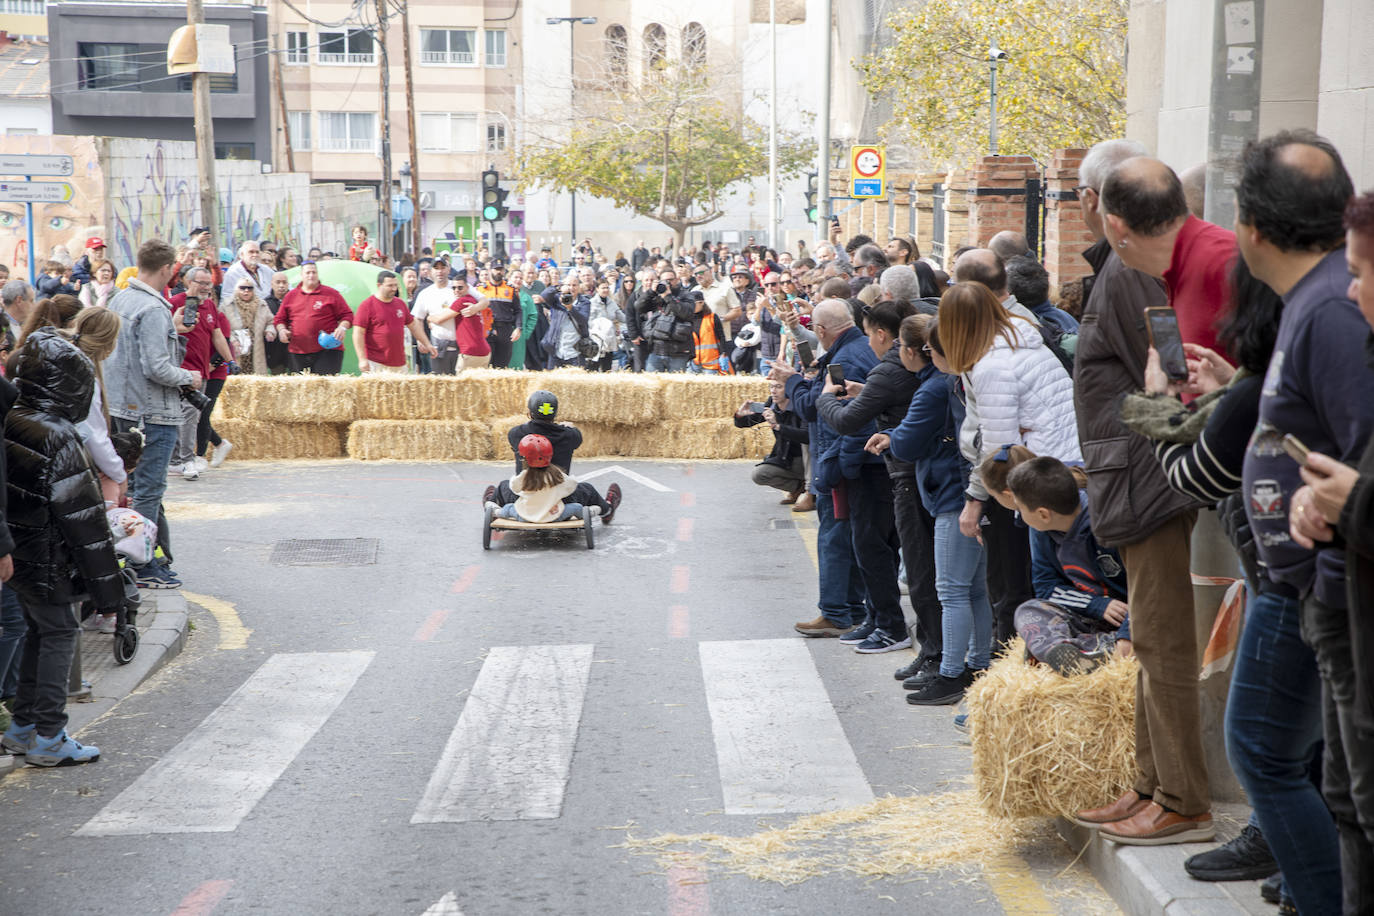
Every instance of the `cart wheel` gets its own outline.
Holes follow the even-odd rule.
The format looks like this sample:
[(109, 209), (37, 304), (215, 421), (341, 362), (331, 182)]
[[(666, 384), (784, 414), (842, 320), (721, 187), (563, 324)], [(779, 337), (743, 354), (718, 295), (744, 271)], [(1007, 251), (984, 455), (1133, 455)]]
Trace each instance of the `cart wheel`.
[(492, 522), (494, 515), (494, 510), (489, 506), (484, 509), (483, 546), (484, 550), (490, 550), (492, 531)]
[(139, 643), (139, 634), (136, 628), (130, 625), (125, 627), (123, 634), (115, 636), (113, 647), (114, 658), (117, 664), (124, 665), (130, 662), (136, 654)]
[(589, 550), (594, 548), (594, 538), (593, 515), (590, 507), (584, 507), (583, 512), (586, 543)]

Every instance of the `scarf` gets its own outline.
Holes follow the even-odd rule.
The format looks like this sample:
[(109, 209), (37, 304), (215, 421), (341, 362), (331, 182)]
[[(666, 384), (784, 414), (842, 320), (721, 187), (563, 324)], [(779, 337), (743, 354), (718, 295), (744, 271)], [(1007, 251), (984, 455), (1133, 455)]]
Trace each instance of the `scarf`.
[(719, 322), (716, 316), (708, 311), (697, 324), (694, 334), (695, 352), (695, 362), (702, 371), (708, 374), (723, 375), (733, 375), (734, 371), (729, 361), (722, 356), (717, 330)]

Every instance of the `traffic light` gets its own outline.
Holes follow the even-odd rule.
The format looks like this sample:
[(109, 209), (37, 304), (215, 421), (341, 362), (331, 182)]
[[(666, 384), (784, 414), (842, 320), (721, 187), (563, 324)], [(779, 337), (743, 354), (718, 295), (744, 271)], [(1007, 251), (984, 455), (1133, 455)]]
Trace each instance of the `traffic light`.
[(818, 172), (813, 171), (806, 173), (807, 187), (805, 194), (805, 213), (808, 223), (816, 223), (818, 216), (817, 198), (818, 188)]
[(482, 217), (484, 221), (494, 222), (506, 216), (508, 209), (505, 203), (508, 191), (500, 187), (500, 176), (497, 170), (487, 170), (481, 173), (482, 203)]

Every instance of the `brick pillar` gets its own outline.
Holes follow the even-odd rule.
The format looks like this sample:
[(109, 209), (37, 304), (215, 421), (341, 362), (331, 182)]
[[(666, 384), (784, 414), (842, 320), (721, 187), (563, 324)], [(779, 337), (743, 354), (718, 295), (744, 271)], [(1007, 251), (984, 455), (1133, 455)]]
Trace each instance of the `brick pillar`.
[(1087, 276), (1092, 270), (1080, 255), (1096, 241), (1083, 222), (1081, 216), (1081, 206), (1074, 189), (1079, 184), (1078, 177), (1079, 167), (1088, 150), (1075, 148), (1057, 150), (1052, 157), (1045, 176), (1046, 209), (1045, 218), (1045, 251), (1043, 261), (1050, 276), (1052, 296), (1057, 296), (1061, 283)]
[(997, 232), (1008, 230), (1025, 233), (1026, 223), (1026, 181), (1040, 176), (1033, 158), (1026, 156), (990, 156), (980, 159), (975, 167), (967, 193), (969, 208), (969, 235), (973, 244), (985, 247)]
[(916, 197), (913, 205), (917, 211), (915, 240), (922, 256), (929, 255), (932, 250), (934, 222), (934, 209), (933, 192), (935, 184), (944, 182), (945, 175), (941, 173), (923, 173), (916, 177)]
[(945, 194), (945, 220), (943, 244), (943, 267), (948, 272), (952, 272), (953, 254), (958, 248), (970, 243), (970, 209), (967, 191), (971, 185), (972, 171), (960, 168), (952, 170), (947, 174)]

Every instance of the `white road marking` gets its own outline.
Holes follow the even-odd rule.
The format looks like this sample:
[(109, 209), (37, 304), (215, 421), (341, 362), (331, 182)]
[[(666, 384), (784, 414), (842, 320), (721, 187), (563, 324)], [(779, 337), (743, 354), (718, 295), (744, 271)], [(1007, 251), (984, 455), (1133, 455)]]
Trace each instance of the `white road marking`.
[(368, 651), (274, 655), (183, 740), (76, 832), (82, 836), (97, 836), (234, 831), (345, 698), (376, 653)]
[(451, 891), (444, 895), (424, 912), (421, 916), (463, 916), (462, 911), (457, 901), (455, 892)]
[(561, 810), (593, 658), (593, 645), (497, 647), (491, 649), (410, 823), (430, 823), (558, 818)]
[(800, 639), (701, 642), (699, 648), (706, 694), (715, 742), (726, 814), (812, 813), (872, 802), (872, 791), (849, 743), (806, 646)]
[(672, 488), (657, 482), (646, 476), (620, 466), (611, 466), (587, 472), (579, 472), (576, 476), (579, 481), (584, 481), (613, 472), (658, 492), (673, 492)]

